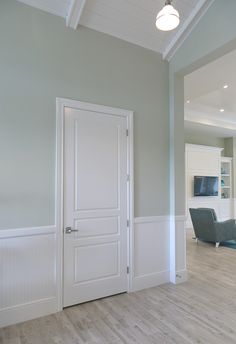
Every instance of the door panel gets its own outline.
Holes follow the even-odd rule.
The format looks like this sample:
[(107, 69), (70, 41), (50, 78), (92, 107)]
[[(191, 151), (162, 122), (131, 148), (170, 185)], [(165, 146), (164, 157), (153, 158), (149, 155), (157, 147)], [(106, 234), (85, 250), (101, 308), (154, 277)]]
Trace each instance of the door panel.
[(119, 143), (120, 129), (119, 125), (113, 125), (113, 123), (107, 123), (99, 117), (96, 119), (96, 115), (92, 114), (93, 125), (87, 121), (83, 121), (75, 120), (75, 170), (75, 188), (76, 192), (75, 197), (75, 204), (76, 210), (118, 209), (119, 205), (118, 193), (119, 191), (120, 147)]
[(64, 193), (64, 227), (70, 227), (74, 231), (64, 234), (64, 306), (75, 304), (126, 291), (127, 287), (127, 157), (126, 117), (69, 108), (65, 108), (65, 140)]
[(77, 237), (91, 237), (107, 235), (118, 234), (120, 230), (119, 217), (112, 217), (98, 218), (94, 217), (94, 218), (83, 219), (79, 220), (75, 220), (75, 229), (77, 229), (78, 230)]
[[(118, 255), (119, 253), (118, 242), (110, 242), (106, 243), (91, 245), (87, 245), (83, 247), (77, 247), (75, 250), (75, 283), (90, 281), (101, 279), (105, 277), (118, 276), (119, 270), (118, 263), (119, 259)], [(86, 266), (86, 269), (83, 267)]]

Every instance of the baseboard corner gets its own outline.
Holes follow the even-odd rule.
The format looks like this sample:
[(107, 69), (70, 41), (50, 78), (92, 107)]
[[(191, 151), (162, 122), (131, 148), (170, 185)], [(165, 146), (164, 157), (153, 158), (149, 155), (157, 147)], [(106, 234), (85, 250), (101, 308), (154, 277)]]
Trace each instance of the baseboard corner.
[(188, 273), (186, 269), (184, 270), (182, 270), (170, 272), (170, 282), (174, 284), (180, 284), (186, 282), (188, 279)]

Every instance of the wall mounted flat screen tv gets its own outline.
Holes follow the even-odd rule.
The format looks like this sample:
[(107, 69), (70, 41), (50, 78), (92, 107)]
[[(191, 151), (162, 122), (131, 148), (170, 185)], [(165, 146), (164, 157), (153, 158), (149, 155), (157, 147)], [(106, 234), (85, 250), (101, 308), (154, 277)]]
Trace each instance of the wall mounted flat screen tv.
[(218, 196), (218, 177), (206, 176), (194, 176), (194, 196)]

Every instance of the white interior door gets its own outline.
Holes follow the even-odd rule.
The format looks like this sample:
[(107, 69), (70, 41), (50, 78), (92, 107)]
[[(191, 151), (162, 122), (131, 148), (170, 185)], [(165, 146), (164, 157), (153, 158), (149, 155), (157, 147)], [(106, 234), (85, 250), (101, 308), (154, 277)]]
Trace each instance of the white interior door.
[(126, 134), (127, 124), (126, 118), (109, 114), (69, 108), (65, 108), (64, 189), (64, 307), (75, 304), (127, 291), (127, 138)]

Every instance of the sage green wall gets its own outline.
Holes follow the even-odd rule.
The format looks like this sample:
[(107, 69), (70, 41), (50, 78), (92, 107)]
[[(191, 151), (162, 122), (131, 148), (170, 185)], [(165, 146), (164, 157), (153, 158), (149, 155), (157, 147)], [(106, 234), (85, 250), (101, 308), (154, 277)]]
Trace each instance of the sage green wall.
[(212, 137), (206, 134), (193, 133), (192, 131), (188, 132), (185, 128), (185, 143), (195, 144), (216, 147), (224, 148), (224, 138)]
[(233, 157), (234, 151), (234, 138), (232, 137), (230, 138), (225, 138), (224, 141), (225, 152), (225, 156), (229, 157)]
[(0, 179), (0, 228), (7, 228), (54, 224), (55, 143), (56, 97), (68, 98), (127, 109), (135, 111), (134, 123), (135, 216), (162, 215), (168, 214), (168, 177), (169, 163), (168, 159), (169, 139), (168, 116), (168, 63), (163, 61), (161, 55), (104, 34), (81, 27), (76, 31), (67, 28), (63, 19), (32, 8), (12, 0), (0, 0), (0, 41), (1, 45), (0, 64), (0, 112), (1, 116), (0, 137), (1, 162)]
[[(211, 6), (192, 31), (177, 52), (171, 61), (169, 68), (169, 80), (170, 90), (169, 94), (170, 114), (170, 134), (171, 138), (170, 157), (170, 166), (174, 165), (174, 171), (170, 176), (170, 184), (173, 189), (172, 194), (174, 193), (174, 200), (170, 198), (170, 205), (171, 213), (177, 215), (183, 215), (185, 212), (185, 196), (184, 177), (185, 167), (183, 159), (184, 155), (184, 147), (183, 140), (184, 134), (183, 130), (184, 126), (184, 94), (180, 95), (180, 90), (183, 90), (184, 80), (184, 75), (193, 71), (236, 48), (236, 27), (235, 22), (236, 4), (236, 0), (229, 0), (225, 1), (219, 0), (215, 0)], [(173, 125), (178, 122), (178, 126)]]
[(171, 215), (185, 215), (185, 157), (184, 150), (185, 152), (184, 121), (184, 85), (183, 78), (176, 75), (170, 70), (169, 86), (170, 108), (170, 211)]

